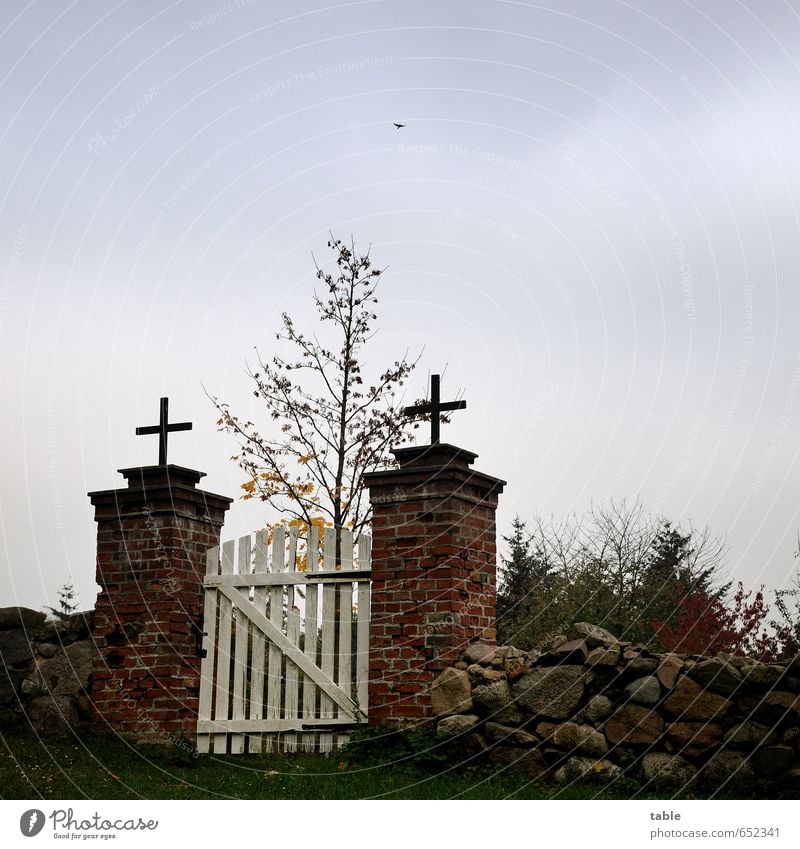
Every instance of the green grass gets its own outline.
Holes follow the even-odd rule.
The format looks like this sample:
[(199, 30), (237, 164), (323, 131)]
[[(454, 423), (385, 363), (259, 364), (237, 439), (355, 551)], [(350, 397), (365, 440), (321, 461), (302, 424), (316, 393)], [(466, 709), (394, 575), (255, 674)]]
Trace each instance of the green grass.
[(347, 751), (326, 756), (309, 754), (224, 756), (214, 755), (187, 756), (172, 746), (139, 748), (116, 738), (91, 735), (49, 741), (23, 731), (0, 734), (0, 797), (7, 799), (350, 799), (586, 799), (671, 798), (671, 793), (637, 793), (637, 786), (628, 781), (615, 789), (589, 785), (554, 786), (530, 782), (526, 777), (509, 771), (497, 771), (460, 765), (454, 768), (444, 764), (423, 764), (390, 758), (384, 763), (375, 755), (367, 762), (356, 762)]

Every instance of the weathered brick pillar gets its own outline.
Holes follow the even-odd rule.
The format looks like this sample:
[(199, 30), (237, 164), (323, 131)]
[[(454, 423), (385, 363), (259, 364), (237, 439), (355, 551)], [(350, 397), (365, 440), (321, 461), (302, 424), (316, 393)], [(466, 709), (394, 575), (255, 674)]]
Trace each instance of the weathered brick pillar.
[(232, 499), (202, 491), (196, 487), (204, 473), (171, 464), (119, 470), (129, 483), (127, 488), (89, 493), (97, 524), (97, 580), (101, 588), (96, 605), (93, 634), (99, 650), (90, 682), (95, 725), (141, 740), (166, 743), (183, 738), (194, 739), (199, 687), (199, 662), (197, 629), (201, 626), (204, 600), (202, 587), (207, 549), (218, 544), (223, 519)]
[(400, 467), (366, 475), (373, 510), (372, 587), (370, 639), (369, 723), (402, 725), (419, 722), (431, 716), (430, 684), (441, 670), (457, 661), (470, 641), (480, 640), (493, 643), (496, 638), (496, 506), (505, 482), (469, 468), (478, 455), (445, 443), (429, 446), (397, 449), (393, 452)]

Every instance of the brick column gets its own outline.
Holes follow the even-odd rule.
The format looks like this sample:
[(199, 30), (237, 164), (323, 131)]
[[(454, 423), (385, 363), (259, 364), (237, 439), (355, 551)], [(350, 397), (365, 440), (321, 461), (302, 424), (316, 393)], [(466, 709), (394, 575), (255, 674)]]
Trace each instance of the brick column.
[(431, 717), (430, 684), (441, 670), (457, 661), (470, 641), (496, 641), (496, 506), (505, 482), (469, 468), (478, 455), (445, 443), (429, 446), (397, 449), (393, 452), (400, 467), (366, 475), (373, 510), (372, 587), (370, 638), (369, 712), (371, 724), (411, 724)]
[(167, 743), (182, 737), (194, 740), (199, 686), (199, 663), (197, 630), (203, 618), (203, 580), (207, 548), (218, 544), (224, 515), (233, 499), (205, 492), (196, 487), (204, 473), (171, 464), (119, 470), (128, 482), (127, 488), (89, 493), (97, 524), (97, 580), (101, 588), (96, 604), (93, 635), (99, 649), (90, 682), (95, 726), (114, 730), (138, 740)]

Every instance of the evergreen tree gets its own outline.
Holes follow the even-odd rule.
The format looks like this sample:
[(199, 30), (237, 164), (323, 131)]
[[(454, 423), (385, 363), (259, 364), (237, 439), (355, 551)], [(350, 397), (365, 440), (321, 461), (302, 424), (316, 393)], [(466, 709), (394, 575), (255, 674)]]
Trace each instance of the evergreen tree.
[(512, 524), (512, 533), (502, 539), (508, 547), (508, 556), (501, 558), (500, 578), (497, 599), (498, 623), (498, 638), (501, 642), (523, 647), (531, 644), (535, 637), (555, 628), (563, 627), (559, 618), (560, 609), (555, 602), (558, 592), (559, 581), (540, 551), (534, 548), (532, 539), (526, 524), (517, 515)]
[(58, 590), (59, 607), (46, 606), (46, 610), (56, 618), (62, 621), (67, 619), (78, 610), (78, 597), (71, 578)]
[(719, 561), (716, 557), (706, 562), (697, 558), (697, 548), (693, 543), (693, 534), (700, 537), (699, 546), (706, 544), (707, 536), (693, 531), (682, 533), (666, 519), (661, 525), (653, 542), (641, 595), (641, 605), (637, 612), (637, 618), (654, 632), (661, 632), (664, 625), (675, 625), (678, 619), (685, 619), (687, 610), (701, 609), (703, 605), (717, 609), (724, 609), (724, 599), (730, 589), (730, 583), (721, 583), (718, 575)]
[(498, 618), (502, 618), (508, 615), (519, 603), (524, 601), (533, 589), (531, 546), (530, 536), (524, 523), (516, 516), (512, 523), (512, 532), (510, 536), (503, 536), (503, 542), (509, 547), (509, 557), (501, 559), (500, 578), (497, 597)]

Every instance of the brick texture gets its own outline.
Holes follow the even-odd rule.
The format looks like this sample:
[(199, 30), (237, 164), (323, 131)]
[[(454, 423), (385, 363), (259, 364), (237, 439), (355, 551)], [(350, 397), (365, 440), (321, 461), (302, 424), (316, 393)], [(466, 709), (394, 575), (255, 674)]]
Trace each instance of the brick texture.
[(231, 499), (199, 490), (196, 486), (204, 473), (172, 465), (119, 470), (128, 482), (127, 488), (89, 493), (97, 524), (97, 580), (101, 588), (96, 604), (93, 636), (98, 648), (91, 684), (94, 724), (141, 741), (164, 742), (195, 738), (199, 684), (199, 663), (197, 633), (203, 614), (203, 582), (207, 549), (219, 543), (220, 530)]
[(369, 706), (370, 724), (404, 725), (418, 723), (431, 717), (430, 685), (437, 674), (460, 659), (468, 642), (478, 640), (494, 643), (496, 611), (496, 506), (505, 482), (470, 469), (477, 455), (451, 445), (442, 444), (394, 450), (400, 468), (372, 473), (366, 477), (373, 511), (372, 579)]

